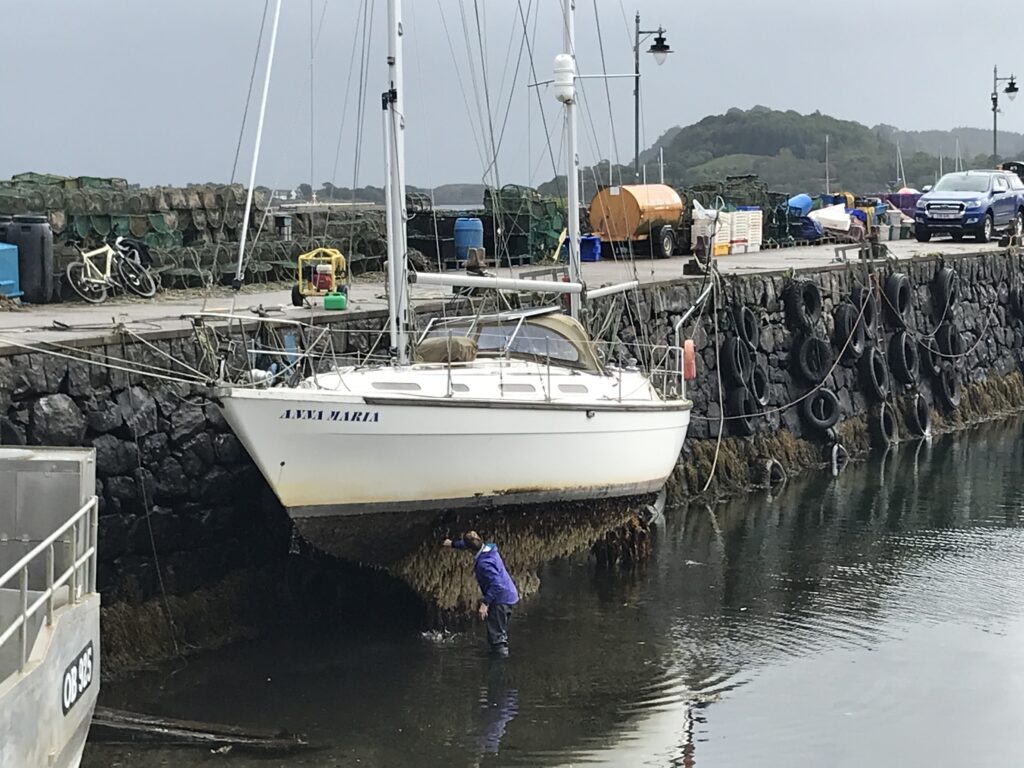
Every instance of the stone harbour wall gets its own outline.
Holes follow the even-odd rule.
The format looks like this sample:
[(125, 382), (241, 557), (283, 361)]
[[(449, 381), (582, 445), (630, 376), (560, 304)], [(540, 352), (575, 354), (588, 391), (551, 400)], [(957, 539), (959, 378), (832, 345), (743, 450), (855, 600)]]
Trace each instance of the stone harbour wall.
[[(717, 300), (683, 329), (697, 349), (698, 375), (687, 391), (694, 404), (690, 432), (670, 488), (678, 495), (721, 494), (764, 482), (772, 460), (787, 474), (830, 461), (837, 443), (851, 456), (891, 437), (885, 418), (903, 439), (914, 435), (919, 395), (934, 431), (948, 430), (1023, 407), (1024, 315), (1021, 306), (1024, 259), (1016, 253), (1000, 252), (879, 264), (873, 277), (858, 263), (813, 273), (723, 276)], [(106, 605), (135, 605), (159, 596), (186, 596), (212, 589), (221, 603), (195, 601), (203, 615), (223, 613), (238, 590), (214, 590), (231, 573), (268, 572), (298, 550), (289, 521), (246, 453), (200, 386), (162, 381), (40, 353), (0, 356), (0, 443), (95, 446), (99, 494), (101, 500), (99, 581)], [(638, 298), (611, 295), (596, 302), (588, 323), (616, 340), (609, 356), (620, 360), (643, 355), (633, 343), (671, 344), (673, 323), (694, 302), (704, 284), (690, 279), (644, 287)], [(74, 354), (165, 367), (167, 354), (196, 367), (199, 354), (190, 334), (141, 342), (108, 337)], [(416, 593), (443, 606), (460, 605), (464, 585), (452, 588), (426, 543), (387, 567)], [(339, 315), (331, 324), (355, 333), (335, 335), (338, 352), (369, 350), (385, 321), (380, 313)], [(905, 276), (906, 314), (889, 312), (886, 288), (894, 273)], [(586, 528), (588, 540), (532, 546), (529, 551), (567, 553), (603, 536), (597, 525)], [(889, 390), (880, 396), (872, 382), (869, 359), (883, 367)], [(901, 382), (895, 369), (908, 366), (906, 345), (917, 352), (917, 368)], [(466, 576), (454, 559), (442, 569), (454, 579)], [(876, 323), (865, 323), (870, 311), (860, 309), (869, 295), (875, 304)], [(946, 311), (937, 310), (952, 283), (957, 288)], [(532, 574), (537, 567), (531, 554), (523, 558)], [(128, 621), (120, 608), (121, 633)]]

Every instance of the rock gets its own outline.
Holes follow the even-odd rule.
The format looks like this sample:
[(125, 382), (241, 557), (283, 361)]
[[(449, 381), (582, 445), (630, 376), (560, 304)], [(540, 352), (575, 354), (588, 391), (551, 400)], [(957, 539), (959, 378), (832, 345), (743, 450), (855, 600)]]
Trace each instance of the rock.
[(206, 418), (202, 408), (192, 404), (182, 404), (173, 414), (171, 418), (171, 439), (173, 443), (180, 444), (194, 437), (204, 431), (206, 426)]
[(235, 491), (236, 484), (232, 482), (232, 475), (221, 466), (213, 466), (194, 490), (198, 491), (195, 498), (206, 503), (214, 503), (225, 499)]
[(124, 441), (110, 434), (103, 434), (93, 440), (93, 446), (96, 451), (96, 471), (102, 477), (131, 474), (137, 467), (139, 458), (138, 451), (134, 443)]
[(130, 518), (119, 516), (108, 515), (100, 517), (98, 528), (98, 550), (100, 559), (104, 561), (113, 560), (127, 553), (128, 549)]
[(107, 407), (89, 411), (87, 415), (88, 428), (97, 433), (105, 433), (114, 431), (123, 425), (124, 421), (121, 412), (118, 408)]
[(172, 503), (188, 496), (191, 483), (179, 461), (173, 457), (167, 457), (159, 465), (159, 470), (155, 473), (156, 485), (156, 497), (163, 502)]
[(224, 418), (220, 408), (213, 404), (208, 403), (204, 407), (204, 413), (207, 421), (211, 429), (220, 432), (225, 432), (230, 431), (230, 427)]
[(6, 417), (0, 417), (0, 444), (7, 445), (22, 446), (27, 444), (26, 433), (25, 428)]
[(107, 478), (105, 485), (105, 494), (108, 499), (116, 499), (122, 502), (136, 502), (138, 499), (138, 494), (136, 482), (133, 477), (123, 476), (116, 476)]
[(231, 464), (239, 462), (245, 456), (245, 452), (240, 442), (233, 434), (227, 433), (222, 433), (213, 436), (213, 449), (218, 462), (222, 464)]
[(170, 508), (159, 506), (154, 506), (149, 515), (141, 515), (134, 520), (129, 535), (129, 545), (132, 552), (141, 555), (152, 554), (154, 548), (159, 555), (175, 551), (181, 547), (180, 529), (177, 517)]
[(156, 402), (146, 389), (138, 386), (134, 386), (117, 393), (115, 400), (125, 423), (134, 436), (140, 438), (154, 432), (157, 427), (157, 409)]
[(73, 446), (81, 445), (85, 435), (87, 425), (85, 417), (71, 398), (63, 393), (45, 396), (36, 401), (30, 412), (29, 434), (31, 442), (36, 445)]
[(180, 447), (180, 460), (186, 474), (190, 477), (200, 477), (215, 461), (212, 439), (208, 433), (202, 432)]
[(165, 433), (157, 432), (143, 438), (140, 442), (140, 453), (143, 464), (148, 467), (155, 467), (167, 456), (169, 449), (169, 438)]
[(65, 388), (68, 394), (73, 397), (83, 397), (92, 393), (93, 389), (90, 373), (90, 364), (85, 362), (72, 361), (67, 363), (67, 373), (65, 381)]

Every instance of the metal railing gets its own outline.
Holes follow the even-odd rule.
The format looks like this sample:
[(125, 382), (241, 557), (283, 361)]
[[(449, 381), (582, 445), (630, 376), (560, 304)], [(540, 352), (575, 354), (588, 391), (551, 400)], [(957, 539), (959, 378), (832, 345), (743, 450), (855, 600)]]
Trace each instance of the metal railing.
[[(98, 499), (94, 495), (81, 509), (18, 561), (0, 577), (0, 590), (4, 588), (17, 577), (21, 608), (5, 628), (0, 624), (0, 648), (17, 634), (20, 649), (17, 671), (22, 672), (28, 660), (29, 620), (45, 606), (46, 612), (46, 625), (51, 626), (53, 622), (55, 592), (65, 585), (69, 586), (69, 604), (76, 604), (82, 595), (96, 592), (97, 541), (98, 529)], [(45, 556), (45, 590), (29, 605), (29, 569), (41, 556)], [(70, 554), (70, 566), (55, 576), (55, 548), (58, 544), (66, 546)], [(84, 537), (85, 547), (81, 554), (77, 554)], [(4, 677), (0, 669), (0, 681)]]

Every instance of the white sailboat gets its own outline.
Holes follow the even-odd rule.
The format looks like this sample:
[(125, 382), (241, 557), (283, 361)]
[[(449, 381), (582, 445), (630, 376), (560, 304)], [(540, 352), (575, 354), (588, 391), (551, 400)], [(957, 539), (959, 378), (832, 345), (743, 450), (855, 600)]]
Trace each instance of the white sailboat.
[[(651, 371), (605, 365), (577, 317), (585, 290), (580, 279), (573, 2), (564, 2), (565, 52), (555, 59), (555, 89), (564, 107), (568, 141), (569, 283), (445, 275), (409, 275), (405, 256), (406, 240), (401, 6), (399, 0), (390, 0), (388, 18), (388, 89), (384, 94), (386, 137), (389, 332), (392, 354), (388, 364), (338, 367), (288, 386), (221, 383), (213, 393), (224, 415), (291, 516), (298, 519), (385, 511), (497, 506), (558, 500), (631, 496), (659, 491), (673, 470), (685, 439), (692, 404), (685, 396), (679, 345), (659, 348), (671, 387), (656, 387)], [(557, 309), (527, 310), (492, 315), (435, 320), (419, 335), (411, 327), (406, 295), (410, 279), (439, 284), (564, 291), (572, 297), (569, 317)]]

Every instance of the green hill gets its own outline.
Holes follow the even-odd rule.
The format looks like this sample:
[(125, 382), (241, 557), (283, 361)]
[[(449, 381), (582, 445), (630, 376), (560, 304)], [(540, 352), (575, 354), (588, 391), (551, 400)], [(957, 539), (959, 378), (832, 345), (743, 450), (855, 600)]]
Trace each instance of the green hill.
[[(934, 182), (939, 169), (938, 153), (943, 152), (943, 170), (951, 170), (957, 138), (965, 167), (991, 167), (996, 162), (989, 154), (992, 134), (981, 129), (956, 129), (952, 131), (903, 132), (886, 125), (871, 127), (816, 112), (808, 115), (758, 106), (748, 110), (732, 109), (723, 115), (710, 116), (693, 125), (669, 129), (641, 156), (651, 179), (660, 149), (664, 149), (666, 181), (680, 187), (733, 175), (756, 173), (774, 190), (818, 194), (825, 191), (825, 137), (829, 136), (829, 174), (832, 190), (842, 189), (862, 193), (879, 193), (897, 188), (897, 140), (901, 148), (907, 184), (918, 187)], [(1000, 152), (1007, 159), (1024, 156), (1024, 135), (1005, 132), (1000, 135)], [(632, 168), (622, 168), (623, 178), (632, 179)], [(597, 172), (607, 177), (607, 167)]]

